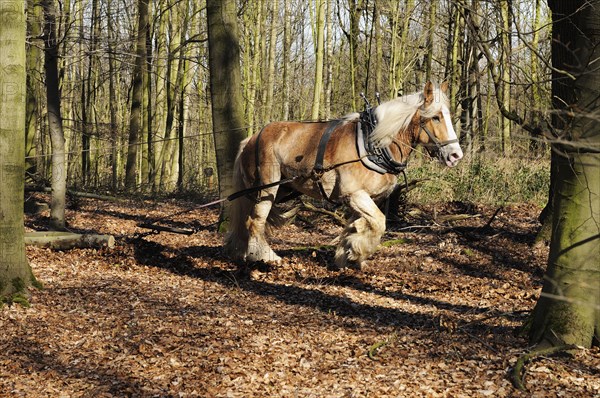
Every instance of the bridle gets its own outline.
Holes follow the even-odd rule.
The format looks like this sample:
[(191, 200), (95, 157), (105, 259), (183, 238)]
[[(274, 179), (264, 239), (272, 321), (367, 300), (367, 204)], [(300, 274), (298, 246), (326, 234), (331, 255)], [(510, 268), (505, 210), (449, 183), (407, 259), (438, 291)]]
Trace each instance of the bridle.
[(458, 143), (460, 141), (457, 139), (453, 139), (449, 140), (441, 141), (427, 128), (426, 123), (427, 119), (422, 119), (420, 124), (420, 128), (426, 133), (432, 142), (425, 144), (421, 144), (427, 147), (434, 147), (440, 152), (442, 148), (446, 146), (454, 143)]
[[(422, 118), (419, 126), (428, 136), (432, 142), (420, 144), (427, 148), (435, 148), (438, 156), (439, 157), (443, 156), (442, 155), (441, 151), (444, 147), (454, 143), (459, 143), (459, 139), (453, 139), (441, 141), (437, 138), (434, 134), (426, 125), (427, 120), (431, 120), (429, 119)], [(401, 146), (406, 145), (393, 138), (392, 142), (398, 149), (401, 155), (403, 154)], [(406, 168), (406, 164), (404, 161), (402, 169)], [(397, 174), (398, 172), (394, 173)], [(413, 148), (414, 149), (413, 143)]]

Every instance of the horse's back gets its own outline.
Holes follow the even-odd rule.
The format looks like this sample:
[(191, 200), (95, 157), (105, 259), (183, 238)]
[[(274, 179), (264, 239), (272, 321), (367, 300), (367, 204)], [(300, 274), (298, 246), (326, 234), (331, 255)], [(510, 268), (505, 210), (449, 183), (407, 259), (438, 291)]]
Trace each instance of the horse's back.
[(278, 164), (296, 167), (300, 169), (313, 168), (317, 150), (322, 134), (328, 124), (325, 122), (311, 122), (307, 123), (297, 122), (281, 122), (273, 122), (264, 127), (263, 130), (255, 135), (250, 142), (259, 147), (253, 150), (258, 155), (260, 163)]
[[(273, 145), (278, 145), (283, 150), (300, 151), (307, 152), (311, 150), (316, 150), (323, 132), (327, 125), (326, 122), (273, 122), (266, 126), (262, 134), (266, 142), (270, 142)], [(263, 139), (261, 136), (261, 142)]]

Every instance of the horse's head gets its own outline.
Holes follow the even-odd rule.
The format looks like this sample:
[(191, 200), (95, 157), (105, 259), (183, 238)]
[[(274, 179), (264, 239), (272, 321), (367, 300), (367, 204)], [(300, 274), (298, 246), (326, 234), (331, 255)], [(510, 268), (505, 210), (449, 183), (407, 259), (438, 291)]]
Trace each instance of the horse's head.
[(417, 139), (427, 150), (432, 157), (437, 157), (441, 163), (445, 164), (449, 167), (455, 167), (463, 155), (452, 122), (446, 95), (448, 83), (444, 82), (439, 89), (435, 89), (433, 83), (429, 82), (425, 85), (423, 93), (424, 103), (417, 113), (419, 120), (419, 129)]

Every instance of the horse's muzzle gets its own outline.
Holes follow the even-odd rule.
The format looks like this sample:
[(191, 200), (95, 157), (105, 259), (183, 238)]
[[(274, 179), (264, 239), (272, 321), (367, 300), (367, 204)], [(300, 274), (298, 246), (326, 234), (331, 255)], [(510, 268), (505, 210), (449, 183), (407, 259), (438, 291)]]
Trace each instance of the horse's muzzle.
[(463, 158), (463, 154), (462, 150), (458, 144), (450, 144), (440, 149), (440, 161), (449, 167), (453, 167), (457, 165), (459, 161)]

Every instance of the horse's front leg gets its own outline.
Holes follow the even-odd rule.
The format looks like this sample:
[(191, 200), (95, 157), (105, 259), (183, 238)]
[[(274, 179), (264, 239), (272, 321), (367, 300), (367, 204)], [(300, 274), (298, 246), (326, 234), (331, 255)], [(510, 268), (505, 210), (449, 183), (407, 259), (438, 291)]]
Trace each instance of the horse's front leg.
[(354, 212), (351, 222), (347, 225), (342, 233), (341, 238), (335, 253), (335, 263), (337, 267), (342, 268), (347, 267), (360, 269), (361, 266), (366, 260), (376, 249), (385, 230), (385, 216), (379, 209), (375, 203), (365, 191), (358, 191), (350, 196), (348, 203)]

